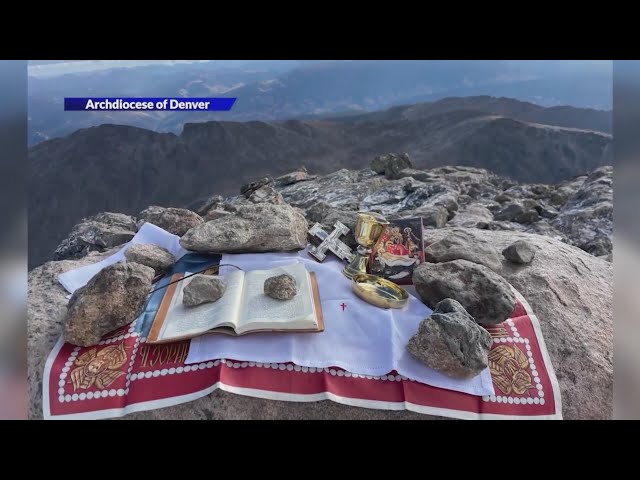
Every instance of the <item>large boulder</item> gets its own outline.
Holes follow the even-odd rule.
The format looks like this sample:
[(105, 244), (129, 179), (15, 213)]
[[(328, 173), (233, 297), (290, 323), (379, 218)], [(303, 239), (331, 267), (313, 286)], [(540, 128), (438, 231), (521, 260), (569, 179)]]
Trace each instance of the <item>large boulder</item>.
[[(467, 252), (474, 252), (476, 262), (488, 266), (514, 286), (528, 301), (540, 322), (543, 336), (560, 385), (563, 407), (563, 416), (567, 419), (607, 419), (612, 417), (613, 399), (613, 267), (611, 263), (593, 256), (577, 248), (551, 238), (519, 232), (453, 228), (446, 228), (427, 232), (427, 242), (434, 243), (453, 235), (457, 238), (459, 258), (474, 260)], [(517, 240), (524, 240), (537, 250), (531, 263), (525, 266), (512, 263), (505, 259), (498, 266), (477, 246), (492, 247), (497, 255)], [(456, 255), (452, 254), (446, 257), (448, 261), (452, 260)]]
[(197, 252), (224, 252), (228, 253), (282, 251), (287, 251), (306, 248), (307, 242), (307, 221), (300, 211), (286, 204), (278, 205), (266, 203), (262, 204), (239, 206), (235, 214), (222, 217), (192, 228), (181, 238), (180, 243), (185, 249)]
[(477, 324), (460, 303), (452, 299), (445, 299), (437, 304), (432, 314), (421, 322), (416, 333), (409, 341), (406, 348), (409, 353), (418, 360), (432, 368), (454, 378), (469, 378), (477, 375), (488, 366), (488, 354), (492, 341), (491, 335), (484, 329)]
[(150, 206), (138, 214), (138, 227), (147, 222), (151, 223), (175, 235), (180, 236), (184, 235), (188, 230), (205, 222), (198, 214), (187, 209), (170, 207)]
[(502, 259), (501, 255), (490, 242), (479, 240), (476, 241), (474, 231), (470, 229), (457, 229), (442, 237), (435, 237), (431, 236), (427, 237), (425, 252), (425, 261), (433, 263), (441, 263), (461, 259), (481, 264), (495, 271), (500, 270)]
[(76, 259), (84, 256), (93, 251), (101, 252), (112, 247), (119, 246), (131, 240), (137, 231), (136, 222), (134, 218), (128, 215), (118, 213), (104, 212), (84, 219), (73, 228), (69, 236), (60, 243), (53, 255), (54, 260)]
[(132, 322), (142, 313), (154, 278), (154, 269), (140, 264), (128, 262), (119, 262), (108, 266), (100, 271), (83, 287), (76, 290), (69, 301), (64, 328), (64, 339), (69, 343), (80, 346), (92, 346), (97, 344), (105, 334)]
[(516, 303), (516, 299), (508, 283), (501, 277), (485, 266), (465, 260), (455, 260), (447, 262), (434, 264), (430, 263), (424, 263), (415, 268), (413, 272), (413, 282), (417, 291), (424, 303), (433, 309), (444, 299), (451, 298), (458, 301), (477, 322), (483, 325), (493, 325), (504, 322), (512, 312)]

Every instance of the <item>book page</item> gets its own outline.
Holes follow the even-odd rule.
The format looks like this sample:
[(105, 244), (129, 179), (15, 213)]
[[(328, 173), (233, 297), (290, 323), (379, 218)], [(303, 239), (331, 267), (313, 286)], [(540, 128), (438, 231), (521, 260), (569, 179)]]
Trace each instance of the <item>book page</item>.
[(227, 285), (224, 295), (215, 302), (207, 303), (192, 307), (184, 307), (183, 302), (183, 290), (197, 275), (184, 280), (176, 291), (166, 316), (163, 328), (159, 335), (159, 339), (186, 337), (204, 333), (209, 330), (222, 325), (234, 327), (236, 323), (241, 305), (244, 273), (240, 271), (234, 271), (220, 277), (226, 281)]
[[(308, 328), (313, 328), (317, 325), (315, 320), (313, 303), (308, 274), (303, 264), (298, 263), (280, 267), (269, 270), (254, 270), (246, 274), (244, 284), (244, 307), (239, 317), (237, 332), (243, 332), (253, 329)], [(284, 301), (272, 298), (264, 294), (264, 283), (267, 278), (287, 273), (296, 279), (298, 293), (293, 299)]]

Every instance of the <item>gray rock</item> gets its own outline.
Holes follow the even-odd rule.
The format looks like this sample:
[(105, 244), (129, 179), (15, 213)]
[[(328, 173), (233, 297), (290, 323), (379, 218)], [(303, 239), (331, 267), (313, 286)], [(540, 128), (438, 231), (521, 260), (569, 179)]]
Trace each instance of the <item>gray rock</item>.
[(601, 256), (605, 256), (611, 253), (613, 248), (611, 240), (606, 236), (600, 235), (587, 242), (583, 243), (579, 247), (587, 252), (597, 257)]
[[(613, 401), (613, 265), (572, 246), (551, 238), (531, 234), (515, 232), (444, 228), (427, 232), (427, 242), (436, 242), (454, 233), (459, 233), (459, 239), (465, 239), (469, 250), (478, 242), (490, 243), (499, 251), (518, 240), (525, 240), (537, 249), (535, 260), (525, 268), (505, 261), (499, 273), (526, 298), (540, 322), (546, 345), (559, 382), (562, 396), (563, 418), (568, 419), (608, 419), (612, 417)], [(483, 262), (482, 256), (478, 256), (476, 261)]]
[(360, 201), (360, 210), (377, 211), (385, 215), (398, 214), (403, 217), (420, 216), (423, 211), (427, 217), (432, 211), (434, 207), (444, 207), (447, 211), (447, 219), (452, 218), (458, 208), (459, 191), (457, 187), (442, 180), (437, 182), (427, 184), (416, 180), (412, 177), (407, 177), (394, 181), (386, 181), (381, 185), (377, 185), (373, 188), (371, 193)]
[[(400, 172), (405, 170), (405, 164), (402, 160), (398, 162), (394, 161), (388, 164), (385, 170), (385, 178), (389, 180), (395, 180), (403, 177)], [(408, 160), (408, 155), (407, 158)]]
[(306, 210), (305, 215), (310, 224), (321, 223), (324, 219), (334, 208), (330, 205), (324, 202), (319, 202), (314, 205)]
[(185, 208), (194, 212), (203, 217), (207, 214), (210, 210), (219, 208), (224, 202), (224, 198), (220, 195), (216, 195), (206, 198), (197, 200), (186, 205)]
[(281, 187), (293, 184), (299, 182), (312, 180), (316, 178), (316, 176), (308, 174), (307, 170), (304, 166), (299, 169), (295, 171), (285, 175), (276, 178), (274, 182), (276, 187)]
[(494, 197), (494, 201), (502, 204), (507, 202), (511, 203), (514, 199), (512, 197), (504, 193), (501, 193)]
[(278, 205), (283, 204), (284, 200), (281, 194), (272, 187), (268, 185), (265, 185), (253, 191), (248, 198), (252, 203), (270, 203)]
[(568, 201), (571, 198), (580, 190), (588, 176), (586, 175), (581, 175), (569, 180), (562, 182), (555, 186), (555, 191), (552, 191), (549, 196), (549, 201), (553, 206), (560, 207), (564, 206)]
[(196, 275), (183, 290), (183, 304), (188, 307), (197, 306), (206, 303), (214, 302), (220, 299), (224, 294), (226, 290), (226, 284), (224, 280), (218, 276), (204, 275)]
[(279, 190), (286, 202), (293, 206), (305, 209), (310, 208), (321, 201), (335, 208), (354, 210), (359, 209), (361, 200), (374, 191), (380, 188), (386, 180), (378, 176), (368, 177), (361, 175), (365, 172), (356, 172), (344, 169), (311, 181), (300, 182), (284, 187)]
[(240, 190), (240, 194), (245, 196), (247, 199), (255, 191), (264, 186), (274, 186), (274, 180), (270, 177), (263, 177), (263, 178), (247, 184), (241, 186)]
[(525, 198), (522, 200), (522, 204), (525, 210), (526, 211), (531, 210), (535, 210), (539, 213), (541, 210), (542, 212), (542, 207), (538, 201), (534, 199), (534, 195), (531, 191), (532, 198)]
[(232, 213), (226, 210), (214, 209), (210, 209), (203, 218), (203, 221), (206, 222), (220, 218), (231, 214)]
[(556, 218), (559, 212), (553, 207), (549, 205), (545, 206), (542, 206), (539, 212), (540, 216), (543, 218), (547, 219), (551, 219)]
[[(558, 216), (552, 221), (552, 226), (566, 235), (572, 244), (597, 256), (612, 252), (611, 240), (613, 236), (613, 168), (608, 166), (599, 168), (586, 177), (581, 177), (564, 187), (566, 191), (573, 192), (565, 204), (560, 208)], [(575, 187), (583, 178), (584, 180), (577, 189)], [(604, 240), (596, 240), (600, 238)]]
[(295, 297), (297, 290), (295, 279), (291, 276), (287, 274), (283, 274), (277, 276), (271, 277), (265, 280), (264, 285), (264, 293), (271, 298), (282, 300), (289, 300)]
[[(523, 232), (533, 227), (523, 225), (519, 223), (507, 221), (494, 221), (488, 223), (483, 226), (483, 229), (489, 230), (506, 231), (519, 231)], [(535, 223), (531, 225), (536, 225)]]
[(527, 264), (531, 262), (535, 256), (535, 250), (532, 245), (524, 240), (518, 240), (503, 250), (502, 255), (508, 260), (517, 264)]
[(416, 333), (409, 341), (406, 348), (409, 353), (420, 362), (451, 377), (460, 378), (469, 378), (477, 375), (488, 366), (488, 354), (492, 341), (491, 335), (484, 329), (480, 327), (459, 302), (452, 299), (444, 299), (437, 304), (432, 314), (421, 322)]
[(372, 170), (379, 174), (386, 174), (388, 170), (390, 175), (396, 174), (405, 169), (412, 167), (411, 162), (407, 153), (396, 155), (391, 153), (389, 154), (375, 157), (371, 164), (371, 170)]
[(144, 222), (149, 222), (163, 229), (168, 232), (178, 236), (182, 236), (190, 229), (204, 222), (202, 218), (196, 213), (186, 209), (170, 207), (151, 206), (140, 212), (139, 217), (138, 226), (141, 227)]
[(523, 206), (517, 203), (510, 203), (505, 207), (494, 215), (494, 220), (499, 221), (515, 221), (516, 217), (520, 215), (524, 214), (525, 210)]
[(514, 221), (518, 223), (525, 224), (529, 224), (537, 222), (540, 218), (539, 213), (534, 209), (530, 209), (532, 210), (527, 210), (515, 216)]
[(490, 223), (493, 219), (493, 215), (491, 211), (485, 207), (480, 205), (469, 205), (456, 213), (452, 219), (448, 221), (448, 226), (471, 227), (476, 227), (478, 223)]
[(442, 299), (451, 298), (459, 301), (478, 323), (485, 325), (493, 325), (501, 323), (507, 319), (516, 305), (516, 298), (508, 283), (501, 277), (486, 267), (466, 260), (456, 260), (443, 263), (424, 263), (415, 268), (413, 274), (413, 282), (417, 292), (425, 304), (433, 309)]
[(488, 209), (491, 213), (493, 219), (493, 215), (498, 212), (502, 209), (502, 206), (497, 202), (489, 200), (481, 200), (477, 203)]
[(467, 183), (482, 183), (494, 178), (498, 178), (496, 175), (484, 169), (475, 167), (463, 166), (443, 166), (441, 167), (437, 167), (430, 170), (433, 173), (442, 176), (446, 181), (458, 184)]
[(447, 209), (448, 214), (447, 219), (449, 220), (454, 217), (459, 208), (458, 201), (459, 195), (459, 191), (456, 186), (446, 183), (422, 184), (418, 183), (415, 185), (409, 185), (409, 193), (400, 204), (402, 210), (406, 209), (409, 210), (414, 209), (418, 212), (436, 206), (441, 206)]
[(442, 228), (447, 224), (448, 218), (448, 212), (446, 208), (440, 205), (436, 205), (431, 207), (425, 207), (414, 210), (407, 216), (414, 217), (421, 217), (423, 221), (423, 225), (438, 228)]
[(83, 287), (75, 291), (73, 295), (69, 301), (64, 330), (64, 337), (66, 342), (80, 346), (89, 346), (96, 345), (104, 335), (135, 320), (143, 311), (154, 276), (154, 272), (152, 268), (140, 264), (120, 262), (109, 266), (100, 271)]
[[(253, 203), (248, 200), (244, 195), (237, 195), (226, 199), (222, 207), (223, 210), (229, 213), (237, 213), (238, 209), (243, 206), (250, 205)], [(221, 215), (219, 215), (215, 218), (217, 218)]]
[(411, 206), (406, 204), (407, 199), (419, 188), (425, 185), (409, 177), (396, 181), (389, 181), (385, 180), (383, 185), (376, 189), (362, 200), (361, 205), (361, 210), (372, 211), (379, 211), (384, 214), (394, 213), (407, 208), (412, 208), (420, 203)]
[(546, 236), (562, 241), (566, 243), (570, 243), (565, 235), (557, 230), (553, 227), (545, 220), (542, 220), (525, 226), (525, 232), (530, 233)]
[(441, 177), (428, 171), (408, 168), (397, 171), (393, 176), (397, 179), (408, 177), (411, 177), (418, 181), (425, 182), (437, 181)]
[(133, 244), (124, 253), (127, 262), (138, 263), (153, 268), (156, 275), (167, 271), (172, 268), (175, 262), (175, 257), (167, 250), (160, 246), (152, 244)]
[(195, 227), (190, 230), (180, 239), (180, 243), (185, 249), (197, 252), (220, 252), (228, 253), (282, 251), (287, 251), (306, 248), (307, 242), (307, 221), (299, 210), (286, 204), (278, 205), (265, 203), (245, 206), (240, 206), (235, 214), (216, 219)]
[(102, 252), (109, 248), (121, 245), (129, 241), (137, 231), (135, 219), (131, 216), (118, 213), (104, 212), (84, 219), (73, 228), (68, 238), (62, 241), (56, 249), (53, 256), (54, 260), (59, 260), (81, 258), (93, 251)]
[(461, 259), (482, 264), (494, 271), (499, 272), (501, 268), (502, 259), (498, 250), (491, 243), (483, 241), (470, 241), (475, 237), (464, 229), (459, 229), (433, 242), (429, 242), (425, 250), (425, 261), (433, 263), (441, 263)]
[(613, 262), (613, 255), (614, 254), (610, 253), (609, 254), (597, 257), (609, 262)]

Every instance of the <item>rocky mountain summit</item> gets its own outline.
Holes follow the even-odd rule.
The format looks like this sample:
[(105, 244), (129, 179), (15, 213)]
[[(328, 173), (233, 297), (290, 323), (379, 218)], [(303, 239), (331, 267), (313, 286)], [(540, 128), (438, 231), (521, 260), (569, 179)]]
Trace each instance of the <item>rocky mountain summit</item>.
[[(612, 163), (612, 137), (610, 133), (610, 113), (565, 107), (545, 108), (511, 99), (485, 97), (446, 98), (438, 102), (408, 105), (360, 115), (318, 119), (293, 119), (275, 122), (250, 121), (246, 122), (216, 121), (185, 124), (181, 134), (161, 133), (131, 126), (107, 124), (77, 131), (65, 137), (42, 142), (29, 150), (30, 169), (29, 268), (41, 265), (80, 220), (104, 212), (116, 212), (140, 217), (139, 212), (151, 205), (192, 208), (189, 202), (215, 193), (227, 196), (236, 193), (239, 186), (269, 175), (281, 176), (305, 164), (313, 174), (327, 175), (342, 168), (356, 170), (343, 178), (341, 173), (319, 181), (321, 187), (329, 182), (352, 183), (362, 169), (368, 172), (372, 157), (388, 151), (409, 152), (414, 169), (458, 165), (482, 168), (520, 182), (557, 183)], [(406, 183), (393, 193), (404, 198), (414, 184)], [(406, 201), (419, 204), (425, 193), (421, 192)], [(365, 183), (367, 195), (375, 193), (370, 181)], [(396, 206), (403, 210), (415, 208), (408, 204)], [(433, 184), (417, 177), (414, 171), (413, 180)], [(372, 196), (363, 206), (378, 201)], [(153, 209), (145, 214), (153, 217)]]
[[(598, 168), (588, 175), (582, 175), (554, 185), (520, 183), (475, 167), (448, 166), (429, 169), (412, 169), (409, 156), (390, 154), (374, 158), (371, 168), (356, 171), (344, 169), (325, 176), (310, 177), (304, 169), (275, 179), (265, 178), (251, 186), (245, 186), (242, 194), (226, 198), (214, 197), (193, 207), (208, 220), (236, 211), (240, 206), (271, 198), (273, 203), (285, 202), (302, 210), (309, 222), (320, 222), (329, 230), (337, 219), (352, 229), (355, 225), (355, 210), (377, 211), (392, 219), (399, 218), (422, 217), (426, 229), (435, 229), (447, 226), (532, 233), (547, 236), (578, 247), (596, 256), (607, 257), (612, 253), (613, 219), (613, 167), (607, 166)], [(351, 245), (355, 247), (355, 241), (351, 237)]]
[[(29, 347), (33, 354), (30, 363), (30, 416), (41, 417), (41, 380), (44, 361), (63, 329), (67, 306), (66, 293), (55, 277), (60, 273), (104, 258), (133, 235), (148, 220), (180, 236), (183, 247), (197, 251), (261, 251), (303, 248), (306, 228), (319, 221), (329, 231), (337, 220), (353, 229), (357, 210), (377, 211), (390, 218), (422, 217), (425, 225), (425, 258), (430, 264), (418, 290), (433, 298), (440, 316), (433, 319), (442, 335), (433, 338), (417, 337), (412, 347), (420, 355), (421, 345), (450, 343), (450, 331), (472, 346), (484, 337), (469, 317), (482, 325), (504, 317), (503, 307), (513, 304), (503, 286), (510, 283), (528, 300), (539, 319), (561, 389), (564, 418), (611, 418), (612, 400), (612, 168), (608, 166), (554, 185), (519, 183), (479, 168), (450, 166), (427, 169), (414, 168), (408, 154), (376, 156), (369, 168), (355, 171), (344, 169), (325, 176), (311, 176), (304, 168), (276, 178), (264, 177), (241, 186), (238, 195), (224, 197), (216, 195), (194, 203), (191, 210), (151, 205), (136, 217), (107, 213), (82, 220), (56, 251), (56, 259), (29, 272)], [(187, 404), (129, 416), (135, 418), (409, 418), (430, 418), (413, 413), (368, 411), (340, 405), (312, 404), (294, 405), (236, 396), (216, 391), (209, 396)], [(484, 347), (462, 360), (454, 356), (424, 359), (462, 375), (476, 371), (485, 363)], [(492, 297), (488, 304), (473, 294), (481, 291)], [(458, 291), (468, 278), (473, 291)], [(355, 245), (352, 235), (346, 242)]]

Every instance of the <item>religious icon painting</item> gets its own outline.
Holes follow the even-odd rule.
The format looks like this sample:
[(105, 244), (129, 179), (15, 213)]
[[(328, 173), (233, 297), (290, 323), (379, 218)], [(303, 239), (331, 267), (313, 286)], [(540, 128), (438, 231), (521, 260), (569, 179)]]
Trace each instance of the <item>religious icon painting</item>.
[(412, 276), (414, 268), (424, 261), (424, 242), (422, 217), (392, 220), (373, 247), (371, 255), (369, 273), (380, 276), (400, 285), (412, 285)]

